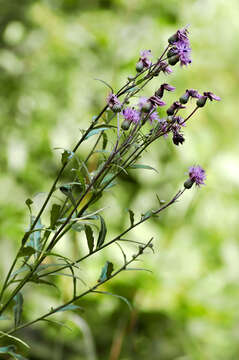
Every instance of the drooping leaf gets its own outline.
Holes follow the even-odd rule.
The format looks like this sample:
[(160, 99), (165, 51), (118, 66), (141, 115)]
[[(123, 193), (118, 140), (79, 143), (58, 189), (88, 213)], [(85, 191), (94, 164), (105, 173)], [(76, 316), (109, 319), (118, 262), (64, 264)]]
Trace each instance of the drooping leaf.
[(104, 243), (107, 231), (106, 225), (104, 220), (102, 216), (100, 215), (98, 215), (100, 219), (101, 226), (97, 242), (97, 248), (100, 248), (103, 244)]
[(21, 293), (19, 292), (15, 295), (14, 300), (16, 304), (13, 308), (14, 313), (14, 317), (15, 327), (16, 327), (20, 324), (21, 320), (23, 304), (23, 297)]
[(91, 292), (95, 293), (108, 295), (119, 298), (120, 299), (126, 303), (131, 311), (133, 310), (132, 306), (128, 299), (120, 295), (114, 294), (109, 292), (103, 291), (101, 291), (95, 290)]
[(51, 229), (55, 229), (55, 227), (56, 223), (60, 216), (61, 210), (61, 206), (58, 204), (53, 204), (51, 211), (50, 218), (50, 227)]
[(112, 93), (114, 93), (114, 91), (112, 87), (105, 81), (101, 79), (97, 78), (94, 79), (97, 80), (101, 82), (111, 89)]
[(85, 140), (86, 140), (92, 136), (98, 134), (103, 131), (110, 129), (113, 126), (109, 126), (105, 125), (103, 126), (97, 127), (92, 130), (86, 135)]
[(73, 152), (69, 150), (64, 150), (63, 154), (62, 152), (61, 161), (62, 165), (68, 164), (66, 163), (74, 156), (74, 152)]
[(72, 328), (71, 328), (63, 323), (59, 321), (47, 319), (41, 319), (41, 321), (45, 321), (51, 324), (63, 327), (71, 331), (72, 331)]
[(102, 282), (110, 278), (111, 275), (113, 271), (113, 264), (112, 262), (106, 261), (106, 263), (103, 268), (102, 267), (100, 278), (99, 276), (98, 282)]
[(128, 209), (130, 220), (131, 226), (135, 225), (134, 224), (134, 212), (130, 209)]
[(71, 310), (76, 310), (80, 309), (82, 312), (84, 309), (84, 308), (77, 305), (72, 304), (68, 304), (70, 305), (67, 305), (63, 307), (56, 311), (57, 312), (61, 312)]
[(74, 223), (76, 224), (73, 224), (71, 228), (76, 231), (79, 232), (86, 230), (85, 229), (85, 225), (78, 223)]
[(29, 349), (30, 347), (29, 345), (22, 340), (17, 337), (13, 336), (2, 331), (0, 331), (1, 336), (2, 335), (1, 337), (7, 337), (13, 339), (13, 340), (18, 342), (20, 343)]
[(85, 232), (87, 240), (89, 251), (91, 253), (92, 253), (94, 246), (94, 239), (93, 232), (91, 227), (87, 225), (85, 225)]
[(129, 165), (129, 169), (145, 169), (152, 170), (158, 172), (156, 169), (150, 166), (142, 164), (135, 164), (130, 166)]
[(25, 246), (27, 247), (23, 247), (19, 253), (18, 256), (19, 257), (31, 256), (31, 255), (35, 254), (36, 250), (33, 247), (29, 246)]

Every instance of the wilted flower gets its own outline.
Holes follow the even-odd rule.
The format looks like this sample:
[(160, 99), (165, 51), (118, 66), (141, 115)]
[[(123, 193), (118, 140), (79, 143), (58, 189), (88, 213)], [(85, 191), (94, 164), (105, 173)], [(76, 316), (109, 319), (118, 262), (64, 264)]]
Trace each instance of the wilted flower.
[(180, 103), (185, 104), (187, 103), (190, 97), (195, 98), (200, 98), (201, 95), (199, 94), (197, 90), (191, 89), (187, 89), (185, 93), (180, 97), (180, 100), (179, 98)]
[(158, 64), (158, 65), (157, 69), (159, 73), (162, 70), (165, 74), (169, 74), (172, 73), (172, 69), (169, 67), (167, 62), (165, 61), (160, 61)]
[(219, 101), (221, 100), (221, 98), (211, 92), (205, 92), (204, 91), (203, 96), (200, 96), (196, 103), (198, 107), (203, 107), (205, 104), (208, 98), (210, 101), (214, 100)]
[(137, 64), (136, 65), (136, 69), (139, 73), (140, 72), (144, 69), (146, 69), (150, 67), (152, 63), (150, 59), (148, 58), (152, 57), (151, 50), (145, 50), (141, 51), (139, 60)]
[(166, 83), (165, 83), (161, 85), (159, 89), (155, 92), (155, 95), (162, 98), (164, 93), (164, 90), (170, 91), (174, 91), (175, 89), (175, 87), (170, 85)]
[(107, 98), (107, 102), (109, 106), (114, 112), (118, 112), (121, 111), (122, 104), (121, 103), (115, 94), (111, 93), (110, 93)]
[(176, 131), (173, 131), (173, 143), (176, 145), (183, 144), (183, 143), (185, 140), (182, 134)]
[(167, 105), (166, 104), (166, 103), (160, 99), (161, 98), (156, 95), (154, 95), (152, 96), (147, 100), (154, 106), (152, 107), (161, 106)]

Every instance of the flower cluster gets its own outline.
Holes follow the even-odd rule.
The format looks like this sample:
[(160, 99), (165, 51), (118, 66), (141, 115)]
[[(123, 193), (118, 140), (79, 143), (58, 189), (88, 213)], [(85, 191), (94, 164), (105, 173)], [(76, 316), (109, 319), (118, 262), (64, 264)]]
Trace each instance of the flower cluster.
[(172, 46), (167, 53), (168, 59), (170, 65), (175, 65), (179, 60), (181, 66), (191, 64), (192, 61), (190, 57), (191, 55), (191, 50), (189, 41), (188, 36), (188, 31), (186, 27), (180, 30), (179, 30), (173, 35), (168, 39), (169, 44)]

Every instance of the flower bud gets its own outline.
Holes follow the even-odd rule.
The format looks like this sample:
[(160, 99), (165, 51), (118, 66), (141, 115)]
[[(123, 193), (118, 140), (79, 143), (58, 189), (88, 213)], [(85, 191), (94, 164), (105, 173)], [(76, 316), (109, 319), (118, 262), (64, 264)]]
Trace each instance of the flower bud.
[(178, 40), (178, 36), (176, 32), (175, 34), (168, 38), (168, 40), (169, 44), (173, 44)]
[(143, 70), (144, 66), (142, 61), (139, 61), (136, 65), (136, 70), (137, 72), (141, 72)]
[(194, 182), (192, 179), (188, 178), (184, 183), (184, 187), (187, 189), (189, 189), (193, 186)]
[(126, 78), (130, 81), (133, 81), (135, 77), (135, 76), (130, 75)]
[(112, 111), (116, 113), (121, 111), (121, 104), (114, 104), (111, 109), (112, 109)]
[(167, 58), (169, 58), (175, 55), (175, 51), (176, 47), (174, 47), (170, 48), (167, 52)]
[(170, 123), (169, 124), (174, 122), (174, 120), (173, 116), (168, 116), (166, 120), (168, 122), (166, 123)]
[(190, 95), (188, 92), (184, 92), (186, 93), (184, 94), (180, 97), (179, 102), (182, 104), (186, 104), (188, 102)]
[(151, 108), (152, 110), (152, 104), (149, 102), (145, 102), (147, 103), (144, 103), (141, 109), (143, 113), (144, 112), (146, 113), (150, 112)]
[(205, 104), (207, 100), (207, 97), (206, 96), (202, 96), (197, 100), (196, 105), (199, 107), (203, 107)]
[(174, 55), (170, 57), (169, 58), (168, 60), (169, 64), (173, 66), (174, 65), (179, 61), (180, 57), (178, 54), (176, 55)]
[(175, 111), (175, 108), (173, 104), (172, 106), (167, 109), (167, 111), (166, 111), (169, 116), (173, 115)]
[(124, 130), (128, 130), (130, 126), (131, 122), (132, 121), (130, 121), (126, 119), (125, 119), (121, 125), (121, 128)]

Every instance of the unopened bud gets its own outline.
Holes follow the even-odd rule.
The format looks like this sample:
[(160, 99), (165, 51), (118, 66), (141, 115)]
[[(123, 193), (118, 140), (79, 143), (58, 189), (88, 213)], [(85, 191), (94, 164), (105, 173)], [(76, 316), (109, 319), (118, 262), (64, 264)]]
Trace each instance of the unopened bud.
[(114, 104), (111, 109), (112, 109), (112, 111), (116, 113), (121, 111), (121, 105), (119, 104)]
[(174, 120), (173, 116), (168, 116), (166, 120), (168, 124), (169, 123), (173, 123), (174, 121)]
[(151, 108), (152, 110), (152, 104), (150, 102), (146, 102), (142, 107), (141, 109), (143, 113), (144, 112), (146, 113), (150, 112)]
[(174, 65), (179, 61), (179, 55), (177, 54), (175, 55), (174, 55), (170, 57), (169, 58), (168, 60), (169, 64), (173, 66)]
[(172, 105), (171, 107), (166, 110), (168, 111), (166, 111), (169, 116), (173, 115), (175, 111), (175, 107)]
[(135, 77), (131, 75), (126, 78), (130, 81), (133, 81)]
[(188, 92), (187, 92), (181, 96), (179, 100), (180, 103), (182, 104), (186, 104), (188, 101), (190, 96)]
[(205, 96), (201, 96), (197, 101), (196, 103), (198, 107), (203, 107), (205, 104), (207, 100), (207, 97)]
[(128, 130), (130, 126), (131, 122), (132, 121), (130, 121), (126, 119), (125, 119), (121, 125), (121, 128), (124, 130)]
[(142, 62), (143, 61), (139, 61), (136, 65), (136, 70), (137, 72), (141, 72), (143, 70), (144, 66)]
[(173, 44), (178, 40), (178, 36), (176, 32), (175, 34), (170, 37), (169, 38), (168, 40), (169, 44)]
[(192, 179), (188, 178), (184, 183), (184, 187), (187, 189), (189, 189), (193, 186), (194, 182)]

